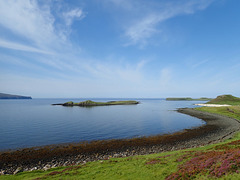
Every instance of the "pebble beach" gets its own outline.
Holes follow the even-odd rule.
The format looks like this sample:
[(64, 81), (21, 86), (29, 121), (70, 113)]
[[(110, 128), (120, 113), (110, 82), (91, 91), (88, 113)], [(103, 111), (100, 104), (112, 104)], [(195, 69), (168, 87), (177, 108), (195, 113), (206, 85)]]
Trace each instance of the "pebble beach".
[[(196, 147), (218, 142), (231, 137), (240, 129), (240, 122), (234, 119), (219, 115), (200, 111), (190, 108), (181, 108), (176, 111), (204, 120), (207, 123), (203, 126), (191, 129), (186, 129), (178, 133), (155, 136), (130, 139), (103, 141), (100, 143), (96, 143), (95, 147), (90, 145), (83, 146), (73, 145), (64, 145), (64, 149), (59, 145), (50, 146), (59, 153), (51, 153), (51, 148), (42, 147), (34, 148), (29, 148), (21, 150), (5, 152), (0, 152), (0, 174), (15, 174), (24, 171), (43, 170), (47, 170), (54, 167), (75, 165), (84, 164), (89, 161), (106, 160), (111, 158), (150, 154)], [(71, 146), (71, 150), (68, 151), (69, 147), (67, 146)]]

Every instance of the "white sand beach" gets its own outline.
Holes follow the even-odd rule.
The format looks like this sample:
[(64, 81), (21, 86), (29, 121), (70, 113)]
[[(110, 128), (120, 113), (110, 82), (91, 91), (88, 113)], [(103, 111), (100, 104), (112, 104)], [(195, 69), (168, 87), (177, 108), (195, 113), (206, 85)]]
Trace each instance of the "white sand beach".
[(232, 105), (222, 104), (193, 104), (199, 106), (213, 107), (221, 107), (230, 106)]

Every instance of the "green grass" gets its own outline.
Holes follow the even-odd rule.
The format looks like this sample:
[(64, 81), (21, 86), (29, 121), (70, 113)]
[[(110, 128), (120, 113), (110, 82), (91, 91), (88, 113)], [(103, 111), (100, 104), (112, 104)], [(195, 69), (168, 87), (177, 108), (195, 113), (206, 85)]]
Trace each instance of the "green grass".
[[(153, 179), (175, 179), (200, 179), (236, 179), (240, 179), (240, 133), (237, 133), (234, 137), (223, 142), (191, 149), (169, 152), (147, 155), (122, 158), (112, 158), (108, 160), (99, 161), (86, 163), (85, 165), (81, 165), (69, 167), (54, 168), (47, 171), (40, 171), (24, 172), (13, 175), (8, 175), (0, 176), (0, 180), (23, 179), (64, 179), (98, 179), (102, 180), (109, 179)], [(198, 110), (210, 112), (233, 117), (240, 120), (240, 106), (232, 106), (230, 107), (205, 107), (197, 108)]]
[(212, 101), (207, 102), (207, 104), (221, 104), (236, 105), (240, 105), (240, 98), (230, 95), (220, 95), (222, 96), (218, 96), (217, 98), (210, 100)]
[(229, 106), (227, 107), (202, 107), (196, 108), (197, 110), (213, 113), (219, 114), (231, 117), (232, 118), (234, 118), (240, 120), (240, 106)]
[[(44, 179), (97, 179), (101, 180), (110, 179), (141, 179), (145, 180), (149, 179), (166, 179), (170, 175), (174, 173), (178, 172), (180, 166), (184, 165), (185, 163), (194, 158), (196, 153), (217, 152), (215, 148), (240, 139), (240, 132), (234, 138), (221, 143), (201, 147), (197, 148), (178, 151), (168, 152), (148, 155), (128, 157), (124, 158), (112, 158), (109, 160), (90, 162), (84, 165), (68, 167), (54, 168), (47, 171), (43, 171), (23, 172), (16, 175), (10, 175), (0, 176), (0, 180), (23, 179), (37, 179), (35, 178)], [(221, 179), (239, 179), (240, 175), (237, 173), (230, 173), (219, 178)], [(195, 179), (215, 179), (215, 176), (208, 176), (208, 173), (204, 174), (198, 173), (195, 175)]]
[(112, 105), (126, 105), (137, 104), (140, 102), (134, 101), (117, 101), (101, 102), (95, 102), (90, 100), (86, 100), (88, 101), (85, 101), (77, 103), (72, 102), (72, 101), (61, 104), (64, 106), (97, 106)]

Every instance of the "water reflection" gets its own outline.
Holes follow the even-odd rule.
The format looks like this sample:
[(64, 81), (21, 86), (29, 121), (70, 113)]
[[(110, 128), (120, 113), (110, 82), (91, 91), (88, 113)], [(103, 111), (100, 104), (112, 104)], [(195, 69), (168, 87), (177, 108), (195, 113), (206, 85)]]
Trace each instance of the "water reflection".
[[(202, 125), (204, 122), (193, 117), (178, 113), (174, 109), (182, 107), (193, 107), (194, 102), (184, 101), (180, 102), (168, 101), (161, 99), (145, 99), (139, 100), (141, 103), (137, 105), (120, 105), (108, 106), (80, 107), (76, 106), (72, 107), (56, 106), (52, 106), (51, 104), (70, 101), (77, 102), (83, 101), (85, 99), (33, 99), (31, 100), (0, 100), (0, 107), (1, 111), (0, 116), (0, 149), (4, 149), (24, 147), (37, 146), (50, 144), (74, 142), (89, 140), (93, 140), (119, 138), (128, 138), (140, 136), (146, 136), (159, 134), (163, 134)], [(97, 99), (93, 101), (102, 101), (121, 100), (123, 99)]]

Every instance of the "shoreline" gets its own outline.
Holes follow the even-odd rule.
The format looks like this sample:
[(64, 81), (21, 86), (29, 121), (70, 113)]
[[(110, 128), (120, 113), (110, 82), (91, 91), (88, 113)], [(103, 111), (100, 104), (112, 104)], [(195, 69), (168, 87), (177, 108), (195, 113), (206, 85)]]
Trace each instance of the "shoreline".
[(222, 104), (194, 104), (198, 106), (211, 107), (227, 107), (232, 105)]
[(22, 171), (42, 170), (46, 170), (54, 167), (84, 164), (89, 161), (104, 160), (117, 157), (124, 157), (136, 155), (143, 155), (190, 148), (201, 146), (218, 142), (231, 137), (236, 132), (240, 130), (240, 122), (232, 118), (215, 114), (200, 111), (190, 108), (181, 108), (176, 111), (204, 120), (207, 124), (196, 128), (190, 129), (186, 129), (182, 131), (171, 134), (153, 136), (129, 139), (94, 141), (90, 143), (84, 143), (64, 145), (52, 145), (39, 148), (27, 148), (20, 150), (0, 153), (0, 174), (15, 174)]

